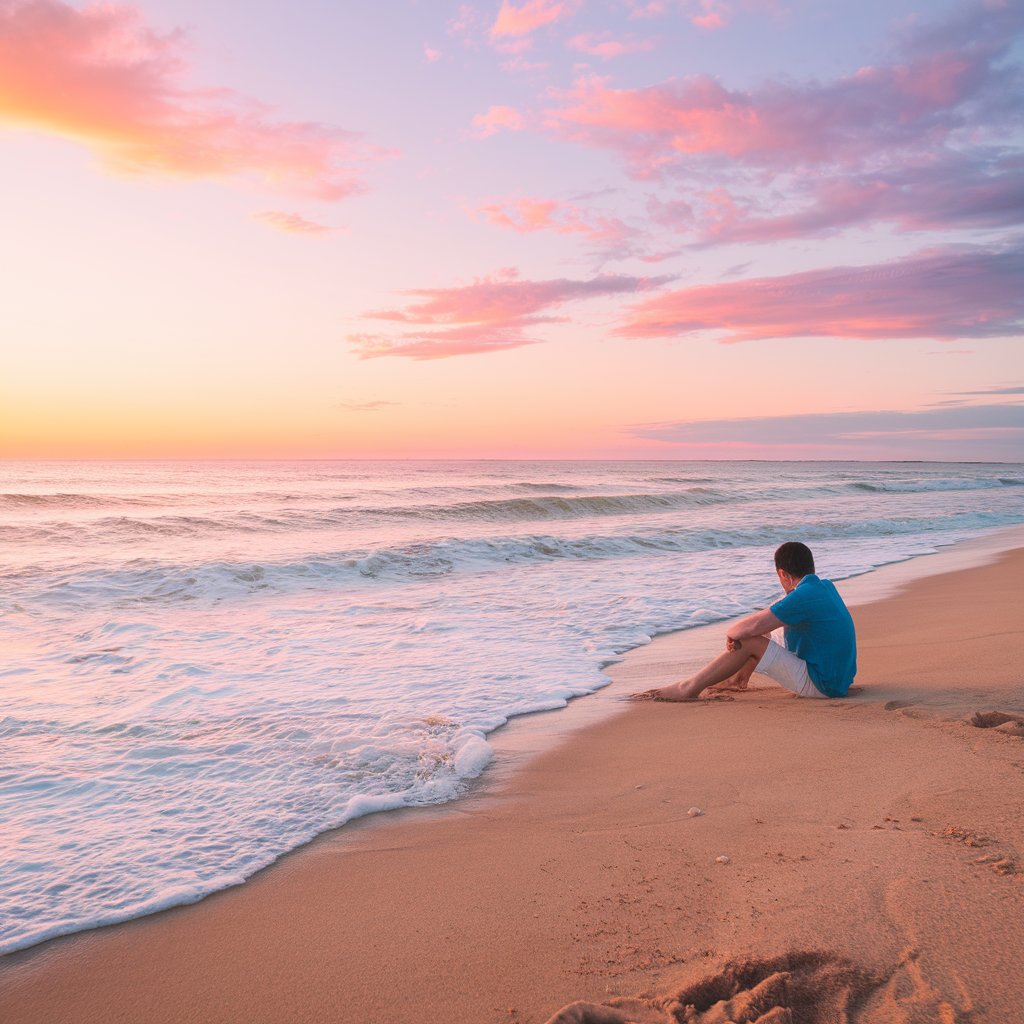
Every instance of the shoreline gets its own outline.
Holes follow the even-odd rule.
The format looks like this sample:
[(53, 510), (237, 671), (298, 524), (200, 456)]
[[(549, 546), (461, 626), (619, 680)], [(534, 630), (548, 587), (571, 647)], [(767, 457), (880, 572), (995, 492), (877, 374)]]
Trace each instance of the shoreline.
[[(615, 660), (605, 664), (601, 670), (609, 679), (608, 683), (589, 694), (570, 699), (565, 707), (524, 713), (513, 717), (485, 737), (495, 754), (482, 775), (469, 782), (472, 793), (503, 784), (525, 763), (524, 759), (542, 754), (562, 742), (569, 742), (577, 731), (621, 712), (623, 688), (615, 679), (616, 667), (628, 660), (631, 664), (643, 658), (641, 652), (672, 637), (686, 638), (686, 648), (694, 662), (706, 660), (718, 652), (724, 625), (734, 619), (729, 618), (692, 627), (655, 633), (648, 643), (631, 648)], [(851, 608), (892, 597), (917, 580), (955, 571), (983, 566), (1018, 547), (1024, 548), (1024, 525), (996, 528), (983, 535), (940, 547), (935, 551), (880, 565), (859, 574), (835, 581), (845, 601)], [(447, 807), (466, 798), (467, 794), (440, 807)], [(386, 817), (395, 811), (376, 812)]]
[[(222, 892), (248, 885), (255, 877), (329, 835), (355, 827), (386, 826), (393, 816), (403, 814), (444, 813), (468, 798), (486, 796), (501, 789), (527, 761), (571, 740), (580, 729), (623, 713), (623, 687), (617, 684), (615, 668), (627, 660), (631, 663), (642, 657), (638, 652), (669, 638), (679, 638), (694, 665), (712, 658), (717, 651), (724, 624), (734, 619), (727, 618), (700, 625), (654, 633), (647, 643), (638, 644), (600, 667), (608, 682), (589, 693), (570, 698), (563, 707), (538, 709), (511, 716), (505, 723), (483, 735), (493, 754), (481, 774), (466, 780), (466, 792), (443, 803), (371, 810), (318, 834), (283, 853), (245, 879), (187, 901), (170, 903), (131, 917), (92, 925), (54, 935), (23, 947), (0, 952), (0, 968), (6, 957), (26, 953), (52, 942), (118, 926), (200, 903)], [(983, 565), (1017, 546), (1024, 547), (1024, 525), (997, 528), (983, 535), (940, 547), (934, 551), (891, 562), (836, 581), (846, 603), (851, 607), (892, 596), (915, 580), (950, 571)]]
[[(622, 687), (616, 685), (615, 666), (641, 656), (636, 653), (668, 637), (684, 638), (694, 664), (708, 660), (716, 653), (723, 625), (735, 617), (694, 626), (666, 629), (602, 664), (599, 670), (608, 681), (590, 692), (570, 697), (564, 706), (540, 708), (512, 715), (503, 724), (481, 735), (490, 750), (490, 758), (480, 774), (463, 779), (464, 792), (439, 804), (373, 808), (314, 835), (297, 846), (288, 849), (241, 880), (187, 899), (157, 900), (155, 906), (134, 915), (96, 922), (34, 940), (30, 944), (0, 951), (0, 967), (7, 958), (76, 935), (119, 926), (179, 908), (193, 906), (222, 892), (249, 884), (252, 879), (328, 835), (356, 826), (386, 825), (392, 816), (406, 811), (414, 813), (451, 809), (468, 798), (500, 790), (528, 760), (570, 740), (577, 731), (622, 712)], [(1024, 525), (996, 527), (981, 535), (935, 548), (935, 550), (882, 564), (836, 581), (850, 607), (888, 596), (914, 580), (950, 570), (983, 564), (1014, 546), (1024, 546)]]
[[(168, 960), (176, 944), (198, 939), (213, 963), (200, 973), (212, 983), (226, 974), (237, 981), (242, 964), (210, 944), (211, 932), (223, 939), (232, 934), (228, 947), (238, 947), (239, 935), (223, 931), (225, 919), (262, 920), (265, 926), (254, 930), (253, 945), (276, 944), (274, 928), (267, 928), (264, 912), (270, 909), (276, 925), (281, 925), (280, 911), (291, 899), (293, 910), (295, 891), (312, 893), (326, 871), (346, 873), (353, 860), (363, 861), (357, 874), (364, 884), (376, 878), (376, 889), (381, 889), (381, 875), (389, 870), (382, 864), (374, 868), (373, 858), (388, 860), (396, 839), (415, 863), (418, 851), (435, 859), (439, 849), (448, 849), (452, 831), (467, 833), (462, 839), (474, 846), (486, 838), (484, 845), (493, 848), (494, 819), (515, 818), (515, 807), (530, 803), (531, 794), (553, 787), (557, 790), (535, 798), (542, 804), (556, 802), (560, 779), (572, 777), (571, 762), (596, 735), (612, 739), (619, 730), (636, 740), (636, 727), (625, 724), (648, 718), (655, 746), (663, 746), (672, 739), (666, 736), (664, 706), (661, 718), (620, 702), (616, 694), (626, 689), (659, 685), (660, 674), (680, 675), (687, 657), (701, 659), (703, 641), (720, 643), (721, 623), (661, 635), (605, 669), (614, 682), (590, 695), (590, 701), (574, 700), (558, 714), (538, 712), (513, 719), (487, 737), (495, 750), (495, 762), (462, 799), (433, 807), (404, 809), (365, 817), (322, 835), (254, 875), (246, 883), (213, 894), (194, 904), (176, 907), (127, 922), (56, 938), (0, 958), (0, 1010), (12, 993), (23, 1001), (15, 1003), (31, 1015), (7, 1016), (11, 1021), (113, 1019), (118, 1002), (129, 993), (94, 993), (93, 1009), (101, 1015), (69, 1016), (65, 988), (75, 977), (82, 983), (81, 964), (90, 964), (92, 972), (109, 977), (112, 969), (133, 964), (135, 972), (150, 964), (137, 976), (143, 989), (153, 984), (153, 954), (130, 955), (135, 943), (155, 947), (156, 961)], [(1012, 549), (1022, 547), (1020, 528), (1012, 528), (923, 556), (886, 566), (846, 581), (840, 587), (853, 606), (861, 610), (900, 600), (910, 588), (937, 576), (975, 571), (982, 567), (999, 566), (1012, 555)], [(807, 718), (807, 706), (785, 708), (788, 697), (773, 688), (758, 688), (734, 702), (688, 709), (720, 725), (726, 712), (749, 712), (761, 707), (777, 719), (780, 709), (794, 711), (800, 719)], [(880, 708), (877, 701), (836, 701), (836, 705), (884, 713), (889, 722), (917, 728), (928, 720), (928, 701), (908, 702), (890, 709), (888, 705), (901, 702), (898, 696)], [(645, 804), (648, 781), (626, 789), (613, 776), (604, 782), (612, 787), (616, 798), (634, 804)], [(741, 745), (756, 746), (764, 738), (757, 735), (765, 722), (742, 722)], [(360, 1007), (391, 1005), (384, 986), (378, 994), (365, 994)], [(43, 992), (33, 992), (37, 975), (39, 981), (65, 1010), (55, 1013), (53, 1005), (43, 1013), (46, 1002)], [(584, 982), (594, 977), (583, 972), (578, 992), (562, 994), (595, 997), (603, 994)], [(573, 776), (576, 796), (586, 802), (589, 784), (587, 774)], [(542, 867), (535, 864), (517, 884), (535, 887)], [(682, 964), (662, 962), (649, 949), (651, 968), (662, 973)], [(506, 850), (519, 840), (513, 819), (511, 836), (507, 831), (497, 849)], [(723, 736), (719, 735), (708, 749), (713, 758), (722, 755)], [(645, 972), (634, 970), (640, 985), (615, 985), (625, 992), (640, 990)], [(404, 877), (421, 902), (428, 896), (415, 888), (415, 871)], [(417, 945), (404, 929), (389, 938)], [(539, 1010), (515, 1019), (544, 1020)], [(260, 1007), (254, 1006), (248, 1019), (274, 1019), (259, 1015)], [(154, 1016), (147, 1012), (146, 1019), (181, 1019), (180, 1015)], [(175, 975), (176, 968), (167, 964), (158, 976)], [(302, 957), (302, 950), (289, 950), (289, 962)], [(663, 790), (658, 803), (671, 802), (672, 796)], [(489, 1019), (456, 1014), (452, 1020)], [(949, 710), (949, 699), (937, 708), (939, 715)], [(692, 738), (705, 747), (711, 741), (704, 736)], [(423, 928), (431, 927), (431, 914), (422, 918)], [(463, 954), (474, 960), (474, 950), (463, 947)], [(34, 1004), (40, 1015), (33, 1017), (27, 1007)], [(215, 1014), (204, 1019), (239, 1019)], [(332, 1019), (312, 1013), (304, 1019)], [(698, 780), (698, 787), (707, 788), (711, 780)], [(554, 1012), (559, 1004), (547, 1003), (547, 1012)], [(447, 886), (457, 885), (457, 878), (447, 877)], [(401, 971), (395, 973), (391, 983), (401, 980)], [(386, 981), (390, 973), (385, 970), (378, 982)], [(143, 990), (131, 998), (147, 999)], [(870, 657), (864, 668), (874, 671)], [(488, 908), (476, 908), (477, 918)], [(457, 954), (448, 960), (453, 964), (460, 959)], [(588, 874), (591, 883), (601, 875)], [(102, 1015), (104, 1007), (111, 1012), (109, 1018)], [(341, 945), (351, 954), (350, 943)], [(644, 867), (650, 873), (650, 857)], [(459, 949), (458, 936), (451, 939)]]

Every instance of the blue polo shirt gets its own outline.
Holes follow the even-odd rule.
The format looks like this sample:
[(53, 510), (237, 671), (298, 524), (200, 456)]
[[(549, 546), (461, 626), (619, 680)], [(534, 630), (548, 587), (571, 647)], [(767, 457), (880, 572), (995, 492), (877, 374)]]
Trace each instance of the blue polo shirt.
[(846, 695), (856, 673), (856, 640), (853, 620), (840, 595), (831, 581), (820, 579), (816, 574), (809, 574), (786, 596), (770, 606), (770, 611), (783, 623), (786, 648), (806, 662), (811, 680), (820, 691), (829, 697), (842, 697)]

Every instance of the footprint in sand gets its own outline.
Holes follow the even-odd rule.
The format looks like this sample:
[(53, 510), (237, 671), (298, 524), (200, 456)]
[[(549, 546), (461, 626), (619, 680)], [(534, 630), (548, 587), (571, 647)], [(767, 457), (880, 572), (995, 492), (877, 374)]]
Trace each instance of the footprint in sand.
[(900, 710), (915, 706), (914, 702), (909, 700), (892, 700), (885, 703), (884, 710), (889, 711)]
[(694, 1024), (719, 1024), (726, 1021), (740, 1021), (752, 1024), (788, 1024), (797, 1020), (812, 1024), (830, 1024), (843, 1018), (847, 1006), (875, 990), (885, 982), (845, 960), (817, 952), (801, 952), (770, 959), (726, 964), (721, 973), (707, 977), (675, 995), (660, 999), (617, 999), (604, 1004), (578, 1002), (566, 1007), (549, 1020), (548, 1024)]
[(978, 728), (987, 729), (993, 729), (1003, 734), (1024, 738), (1024, 716), (1011, 713), (995, 711), (983, 712), (979, 711), (968, 717), (968, 723)]
[(779, 957), (726, 964), (720, 973), (705, 978), (674, 995), (658, 999), (620, 998), (601, 1004), (574, 1002), (549, 1019), (548, 1024), (754, 1024), (830, 1024), (849, 1019), (849, 1009), (870, 1003), (889, 1020), (927, 1020), (945, 1024), (956, 1020), (955, 1010), (922, 977), (912, 952), (891, 971), (879, 976), (845, 959), (822, 952), (794, 952)]

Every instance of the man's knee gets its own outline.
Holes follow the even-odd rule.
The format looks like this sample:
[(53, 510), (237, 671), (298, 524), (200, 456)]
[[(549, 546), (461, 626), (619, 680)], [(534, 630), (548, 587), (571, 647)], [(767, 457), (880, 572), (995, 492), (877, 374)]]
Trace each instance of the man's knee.
[(770, 640), (764, 636), (756, 636), (742, 641), (742, 650), (748, 653), (749, 656), (757, 661), (760, 661), (768, 647)]

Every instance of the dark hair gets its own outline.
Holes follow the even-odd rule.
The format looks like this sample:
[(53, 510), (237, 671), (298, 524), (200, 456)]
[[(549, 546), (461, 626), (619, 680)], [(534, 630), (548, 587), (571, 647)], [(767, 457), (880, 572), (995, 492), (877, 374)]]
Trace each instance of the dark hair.
[(777, 549), (774, 556), (775, 566), (778, 570), (784, 571), (795, 578), (801, 578), (815, 572), (814, 560), (810, 549), (804, 544), (800, 542), (785, 542)]

